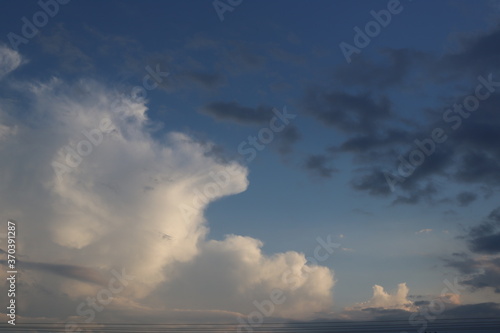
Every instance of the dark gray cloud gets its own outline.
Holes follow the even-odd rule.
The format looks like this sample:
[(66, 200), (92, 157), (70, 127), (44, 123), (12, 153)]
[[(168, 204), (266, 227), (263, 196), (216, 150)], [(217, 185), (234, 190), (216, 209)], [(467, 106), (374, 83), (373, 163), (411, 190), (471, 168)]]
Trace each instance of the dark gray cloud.
[(488, 220), (498, 225), (499, 223), (500, 225), (500, 207), (499, 207), (490, 212), (490, 213), (487, 218), (488, 218)]
[(329, 156), (320, 154), (314, 154), (307, 157), (305, 161), (304, 168), (310, 172), (314, 175), (323, 178), (332, 178), (333, 173), (337, 171), (334, 167), (330, 166), (331, 159)]
[(457, 195), (457, 200), (460, 206), (463, 207), (467, 206), (471, 203), (475, 201), (477, 198), (477, 194), (476, 194), (472, 192), (464, 191), (466, 192), (462, 192)]
[(390, 100), (384, 96), (376, 99), (367, 93), (353, 94), (341, 91), (327, 91), (319, 88), (308, 90), (303, 101), (304, 111), (326, 125), (348, 133), (371, 133), (378, 122), (387, 118), (392, 115)]
[(500, 304), (492, 302), (485, 302), (487, 303), (469, 304), (456, 306), (448, 308), (443, 314), (443, 318), (458, 318), (456, 319), (465, 318), (500, 318)]
[[(493, 329), (499, 324), (498, 318), (500, 317), (500, 304), (492, 302), (479, 303), (475, 304), (459, 305), (446, 303), (444, 311), (437, 316), (435, 315), (429, 316), (430, 309), (428, 307), (429, 302), (421, 301), (418, 310), (413, 312), (399, 309), (373, 308), (364, 308), (360, 310), (350, 310), (345, 312), (344, 316), (348, 318), (354, 318), (349, 320), (344, 319), (338, 320), (319, 319), (315, 321), (305, 322), (295, 322), (287, 323), (286, 327), (291, 330), (302, 331), (305, 329), (316, 332), (390, 332), (414, 331), (437, 332), (453, 332), (459, 328), (461, 330), (468, 328), (472, 331), (479, 326), (484, 328), (489, 327)], [(462, 320), (467, 317), (467, 321)]]
[(206, 151), (204, 154), (205, 156), (209, 156), (213, 158), (220, 163), (224, 163), (227, 164), (231, 160), (231, 156), (228, 155), (228, 153), (223, 145), (216, 144), (204, 142), (205, 141), (197, 141), (201, 143), (205, 148), (206, 146)]
[(225, 80), (223, 76), (217, 73), (213, 73), (201, 72), (192, 71), (180, 74), (178, 74), (183, 76), (187, 79), (191, 81), (199, 84), (206, 88), (214, 88), (224, 84)]
[(409, 132), (402, 129), (389, 129), (382, 133), (375, 133), (372, 135), (369, 134), (359, 135), (352, 137), (343, 142), (339, 147), (332, 147), (331, 150), (334, 151), (347, 152), (360, 153), (370, 151), (374, 149), (381, 148), (398, 144), (410, 143), (412, 138)]
[(224, 121), (229, 121), (245, 125), (263, 125), (269, 122), (274, 115), (272, 111), (272, 107), (259, 106), (256, 108), (246, 107), (234, 102), (212, 102), (202, 107), (201, 112), (210, 116), (217, 120)]
[(460, 258), (455, 257), (451, 259), (445, 259), (446, 265), (446, 266), (454, 268), (460, 272), (461, 274), (468, 275), (473, 274), (478, 272), (481, 266), (481, 263), (471, 258), (469, 255), (465, 254), (464, 256), (458, 257)]
[[(436, 181), (436, 177), (453, 180), (460, 183), (474, 184), (491, 188), (500, 186), (500, 139), (497, 129), (500, 125), (500, 116), (492, 111), (500, 106), (500, 100), (498, 95), (493, 95), (472, 115), (468, 119), (463, 119), (460, 127), (454, 131), (440, 117), (436, 117), (436, 121), (427, 125), (428, 130), (408, 131), (401, 129), (386, 129), (385, 134), (381, 134), (368, 131), (362, 135), (350, 137), (333, 150), (353, 153), (357, 160), (362, 162), (379, 165), (378, 169), (386, 169), (394, 176), (401, 176), (398, 168), (405, 164), (401, 159), (402, 156), (407, 162), (411, 152), (419, 147), (415, 146), (414, 140), (426, 140), (434, 128), (443, 128), (448, 138), (445, 142), (436, 144), (434, 152), (425, 158), (424, 162), (413, 170), (410, 176), (404, 177), (397, 184), (397, 189), (408, 192), (406, 198), (399, 202), (416, 203), (421, 201), (416, 197), (432, 193), (420, 191), (425, 187), (421, 182)], [(372, 194), (386, 194), (387, 192), (376, 187), (384, 184), (380, 182), (380, 177), (375, 175), (367, 176), (361, 181), (354, 182), (356, 189), (367, 190)], [(460, 205), (466, 205), (475, 200), (474, 194), (457, 194), (457, 199)], [(369, 180), (373, 181), (374, 190), (370, 191)], [(388, 157), (390, 151), (394, 152), (392, 156), (392, 164)], [(402, 146), (410, 147), (401, 151)], [(464, 100), (461, 96), (457, 101)]]
[(482, 237), (475, 238), (470, 241), (470, 246), (472, 251), (480, 253), (491, 254), (495, 254), (500, 253), (500, 232)]
[(385, 171), (380, 168), (374, 167), (369, 171), (355, 179), (351, 180), (351, 185), (354, 189), (362, 191), (367, 191), (370, 195), (379, 196), (386, 196), (391, 193), (391, 189), (386, 180), (385, 175)]
[[(322, 84), (306, 88), (302, 102), (304, 111), (323, 124), (347, 134), (340, 143), (329, 148), (332, 153), (350, 153), (362, 172), (350, 182), (353, 188), (378, 196), (387, 196), (391, 194), (391, 189), (384, 176), (384, 170), (395, 176), (401, 176), (397, 171), (401, 164), (400, 156), (406, 158), (416, 147), (413, 141), (428, 138), (433, 129), (442, 128), (448, 137), (443, 143), (436, 144), (436, 150), (407, 177), (403, 177), (397, 182), (394, 203), (416, 204), (424, 200), (432, 204), (452, 202), (453, 197), (444, 198), (439, 195), (446, 191), (446, 186), (431, 186), (438, 181), (471, 184), (489, 188), (491, 192), (500, 187), (500, 136), (497, 131), (500, 126), (500, 96), (497, 82), (500, 82), (500, 24), (489, 31), (460, 37), (458, 50), (439, 55), (408, 49), (394, 49), (386, 48), (379, 51), (377, 57), (358, 56), (356, 66), (343, 63), (334, 69), (330, 80)], [(467, 116), (452, 122), (444, 119), (444, 113), (456, 104), (462, 103), (467, 96), (474, 95), (479, 75), (486, 79), (491, 72), (494, 91), (487, 99), (481, 101), (478, 109)], [(440, 92), (436, 105), (418, 107), (419, 113), (406, 112), (393, 98), (404, 99), (405, 94), (426, 96), (428, 87)], [(479, 198), (477, 193), (454, 193), (455, 201), (461, 206), (466, 206)], [(497, 240), (497, 235), (489, 235), (475, 244), (475, 249), (485, 251), (484, 246), (491, 249)]]
[(263, 56), (259, 51), (259, 47), (250, 43), (246, 43), (239, 41), (231, 43), (231, 48), (227, 52), (227, 59), (230, 59), (232, 63), (237, 66), (241, 69), (241, 67), (251, 70), (259, 69), (263, 68), (267, 61), (267, 57)]
[(499, 176), (500, 174), (500, 161), (490, 155), (484, 151), (470, 151), (460, 156), (459, 165), (458, 169), (455, 174), (456, 179), (463, 182), (470, 183), (499, 184), (500, 180)]
[(369, 313), (374, 316), (375, 320), (380, 321), (386, 321), (406, 319), (411, 315), (411, 312), (399, 309), (372, 308), (365, 308), (361, 311)]
[(465, 260), (448, 261), (447, 266), (457, 269), (461, 273), (468, 276), (468, 278), (462, 281), (461, 284), (469, 287), (473, 290), (488, 288), (492, 288), (495, 293), (500, 293), (500, 260), (496, 259), (486, 260), (481, 260), (469, 258)]
[[(18, 260), (17, 264), (20, 269), (35, 270), (42, 271), (50, 273), (67, 278), (89, 283), (96, 284), (101, 286), (105, 286), (108, 281), (104, 277), (98, 270), (91, 268), (73, 265), (56, 264), (46, 263), (42, 263), (23, 261)], [(7, 260), (0, 260), (0, 264), (5, 265), (7, 264)]]
[[(499, 318), (500, 314), (500, 303), (488, 302), (486, 303), (482, 303), (461, 305), (451, 304), (447, 303), (444, 311), (439, 315), (438, 319), (431, 322), (424, 320), (428, 323), (429, 331), (434, 332), (433, 327), (436, 328), (436, 331), (441, 331), (437, 328), (440, 327), (443, 331), (446, 330), (446, 325), (452, 325), (450, 328), (454, 327), (453, 321), (440, 321), (444, 320), (470, 318)], [(414, 312), (392, 309), (370, 308), (363, 310), (374, 315), (374, 320), (380, 321), (389, 320), (403, 320), (407, 321)], [(414, 323), (418, 323), (420, 319), (425, 319), (425, 313), (428, 313), (427, 305), (425, 301), (421, 301), (421, 310), (416, 317), (414, 315)], [(414, 329), (419, 327), (412, 326)]]
[[(362, 169), (362, 174), (357, 178), (351, 180), (351, 185), (354, 189), (367, 192), (371, 195), (378, 196), (387, 196), (393, 193), (390, 182), (396, 182), (393, 187), (396, 198), (393, 200), (393, 204), (417, 204), (424, 200), (428, 202), (434, 202), (439, 196), (439, 190), (434, 183), (433, 176), (440, 175), (446, 177), (447, 168), (453, 164), (453, 149), (437, 149), (434, 154), (426, 158), (425, 162), (417, 168), (407, 177), (403, 177), (399, 172), (400, 168), (407, 169), (404, 162), (400, 162), (399, 155), (407, 159), (409, 152), (405, 154), (390, 154), (394, 161), (386, 164), (391, 166), (374, 166), (367, 169)], [(387, 157), (386, 153), (379, 151), (374, 151), (374, 157)], [(374, 160), (371, 164), (376, 163), (385, 162)]]
[(427, 301), (424, 300), (420, 301), (415, 301), (414, 304), (416, 306), (426, 306), (430, 304), (430, 301)]
[(415, 204), (420, 203), (423, 199), (432, 200), (434, 196), (438, 191), (436, 186), (429, 182), (424, 186), (420, 186), (417, 188), (410, 191), (408, 195), (399, 195), (393, 202), (393, 204)]
[(391, 49), (387, 48), (380, 51), (380, 55), (383, 60), (378, 63), (361, 55), (356, 60), (356, 65), (344, 64), (335, 70), (334, 78), (345, 85), (364, 88), (369, 87), (376, 89), (391, 87), (405, 83), (412, 72), (416, 70), (416, 67), (421, 67), (429, 57), (424, 53), (409, 49)]
[(286, 155), (291, 153), (293, 149), (293, 145), (301, 139), (301, 135), (297, 127), (293, 125), (289, 125), (284, 128), (282, 132), (277, 133), (275, 141), (276, 141), (276, 145), (278, 152), (282, 155)]
[(475, 254), (481, 255), (477, 257), (464, 253), (454, 253), (452, 259), (445, 259), (446, 265), (455, 269), (467, 277), (462, 283), (474, 289), (487, 288), (492, 288), (496, 293), (500, 293), (500, 258), (485, 255), (496, 255), (500, 253), (500, 207), (491, 212), (484, 221), (468, 230), (466, 235), (461, 238), (467, 241), (470, 250)]
[(496, 254), (500, 253), (500, 207), (491, 212), (485, 220), (480, 224), (470, 229), (468, 234), (469, 246), (471, 251), (479, 253), (488, 254)]
[(500, 66), (500, 61), (498, 57), (500, 53), (500, 24), (490, 31), (474, 35), (464, 36), (460, 39), (460, 48), (458, 52), (449, 53), (444, 55), (437, 64), (433, 68), (439, 72), (448, 71), (454, 77), (460, 72), (466, 71), (474, 75), (481, 72), (498, 70)]
[(271, 57), (272, 57), (276, 60), (281, 63), (287, 63), (297, 65), (304, 65), (305, 61), (304, 57), (295, 53), (290, 52), (276, 45), (269, 47), (269, 53)]

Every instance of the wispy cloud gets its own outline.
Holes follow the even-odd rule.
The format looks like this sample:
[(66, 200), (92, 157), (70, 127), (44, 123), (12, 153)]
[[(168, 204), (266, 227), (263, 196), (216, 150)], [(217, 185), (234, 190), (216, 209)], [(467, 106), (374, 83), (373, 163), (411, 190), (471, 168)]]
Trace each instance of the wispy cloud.
[(434, 230), (432, 229), (422, 229), (418, 231), (417, 230), (416, 234), (427, 234), (432, 232)]
[(13, 50), (8, 47), (4, 45), (0, 45), (0, 79), (1, 79), (14, 70), (20, 66), (23, 60), (21, 56), (17, 51)]

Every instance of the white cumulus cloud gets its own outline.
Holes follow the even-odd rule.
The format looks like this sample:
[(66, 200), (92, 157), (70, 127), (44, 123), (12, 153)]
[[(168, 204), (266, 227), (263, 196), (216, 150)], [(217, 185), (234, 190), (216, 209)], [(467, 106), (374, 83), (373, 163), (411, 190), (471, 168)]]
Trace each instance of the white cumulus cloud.
[(373, 289), (373, 293), (372, 297), (369, 301), (357, 304), (353, 309), (374, 308), (393, 309), (397, 309), (410, 311), (415, 308), (412, 301), (408, 299), (409, 289), (405, 283), (400, 283), (395, 291), (391, 292), (385, 291), (383, 287), (379, 285), (374, 285), (372, 289)]
[[(92, 282), (108, 279), (113, 268), (123, 269), (134, 278), (109, 307), (127, 314), (127, 309), (143, 308), (162, 309), (160, 320), (168, 313), (216, 312), (215, 317), (232, 313), (244, 314), (254, 310), (254, 301), (268, 299), (273, 288), (282, 289), (287, 301), (277, 307), (273, 315), (292, 318), (308, 318), (321, 311), (328, 311), (332, 302), (333, 272), (325, 267), (310, 268), (303, 254), (292, 251), (269, 256), (262, 253), (260, 240), (232, 235), (220, 241), (207, 239), (208, 225), (203, 212), (213, 200), (245, 191), (248, 185), (248, 169), (234, 162), (223, 164), (206, 153), (206, 146), (179, 132), (166, 133), (161, 139), (153, 139), (147, 129), (149, 124), (145, 102), (132, 100), (95, 81), (83, 80), (72, 85), (53, 77), (49, 82), (25, 84), (23, 91), (30, 106), (29, 117), (15, 118), (16, 135), (3, 135), (0, 147), (0, 170), (5, 181), (0, 182), (0, 220), (4, 221), (13, 218), (19, 221), (19, 248), (29, 265), (23, 275), (29, 297), (20, 296), (25, 306), (24, 316), (51, 316), (50, 311), (75, 317), (75, 307), (87, 297), (95, 295), (103, 286)], [(0, 106), (0, 118), (16, 114), (15, 106)], [(48, 292), (51, 296), (52, 309), (42, 306)], [(89, 280), (88, 276), (103, 276)]]

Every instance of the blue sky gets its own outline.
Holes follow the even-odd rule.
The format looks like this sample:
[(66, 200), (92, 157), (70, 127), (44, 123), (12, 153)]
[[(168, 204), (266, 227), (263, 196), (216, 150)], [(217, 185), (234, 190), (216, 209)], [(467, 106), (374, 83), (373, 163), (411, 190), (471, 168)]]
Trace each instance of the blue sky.
[[(3, 172), (1, 222), (14, 218), (21, 225), (18, 238), (26, 260), (26, 282), (33, 290), (21, 315), (28, 320), (87, 320), (73, 309), (87, 296), (97, 293), (113, 267), (124, 267), (139, 277), (98, 315), (96, 322), (128, 317), (137, 308), (153, 322), (166, 318), (193, 321), (246, 319), (254, 301), (268, 297), (273, 287), (285, 290), (292, 296), (266, 320), (323, 318), (360, 320), (387, 318), (403, 318), (420, 311), (433, 300), (444, 299), (450, 318), (468, 309), (471, 316), (480, 316), (484, 309), (499, 314), (500, 290), (498, 187), (500, 161), (497, 107), (500, 4), (496, 1), (225, 1), (42, 1), (5, 1), (0, 23), (3, 38), (0, 47), (0, 168)], [(301, 275), (300, 289), (292, 288), (279, 277), (289, 269), (306, 269), (312, 265), (319, 238), (340, 244), (311, 275)], [(414, 141), (429, 142), (438, 128), (447, 136), (442, 142), (433, 141), (426, 157)], [(210, 173), (222, 174), (230, 164), (240, 166), (219, 188)], [(464, 117), (448, 109), (467, 100), (479, 103)], [(401, 174), (401, 159), (417, 161), (419, 155), (424, 159), (409, 176)], [(209, 184), (216, 185), (215, 195), (196, 208), (193, 203)], [(84, 133), (96, 133), (88, 155), (67, 157), (91, 140)], [(460, 279), (462, 292), (441, 294), (446, 282)], [(54, 296), (52, 309), (39, 310), (45, 292)], [(31, 37), (25, 25), (46, 17)], [(346, 55), (341, 46), (347, 43), (358, 51)], [(387, 176), (403, 178), (392, 187)], [(375, 33), (365, 30), (370, 21), (378, 29)], [(257, 138), (260, 148), (251, 148), (251, 137)], [(109, 120), (110, 131), (103, 130), (102, 119)], [(372, 37), (357, 37), (357, 27)], [(385, 27), (375, 21), (374, 14), (386, 21)], [(480, 100), (477, 90), (488, 95)], [(78, 159), (75, 167), (68, 159)]]

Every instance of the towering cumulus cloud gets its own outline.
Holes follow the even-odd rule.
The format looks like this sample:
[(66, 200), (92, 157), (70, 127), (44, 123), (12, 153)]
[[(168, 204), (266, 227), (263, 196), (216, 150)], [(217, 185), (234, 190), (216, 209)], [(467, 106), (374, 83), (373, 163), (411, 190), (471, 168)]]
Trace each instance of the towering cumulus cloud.
[[(179, 132), (172, 132), (154, 139), (147, 129), (150, 122), (144, 101), (130, 98), (89, 79), (71, 83), (54, 78), (46, 82), (18, 83), (14, 89), (27, 96), (22, 106), (1, 101), (0, 169), (6, 181), (1, 183), (0, 218), (4, 220), (14, 217), (19, 221), (19, 244), (25, 263), (24, 281), (33, 289), (30, 297), (26, 299), (27, 316), (51, 316), (50, 312), (37, 307), (37, 297), (43, 297), (42, 289), (55, 296), (54, 302), (70, 309), (69, 315), (73, 315), (78, 302), (96, 293), (107, 281), (113, 268), (124, 271), (133, 278), (109, 307), (121, 306), (121, 311), (151, 307), (157, 310), (194, 311), (223, 310), (244, 314), (252, 310), (254, 300), (266, 299), (273, 288), (282, 289), (287, 301), (277, 307), (274, 315), (286, 317), (307, 317), (318, 311), (328, 311), (331, 305), (332, 272), (323, 266), (309, 271), (303, 254), (290, 252), (267, 256), (261, 252), (262, 243), (254, 238), (231, 235), (220, 241), (206, 240), (208, 228), (203, 212), (210, 202), (222, 197), (242, 192), (248, 187), (247, 168), (234, 162), (223, 164), (206, 152), (208, 147)], [(294, 271), (293, 284), (283, 278), (284, 271)], [(113, 311), (103, 312), (101, 319)]]

